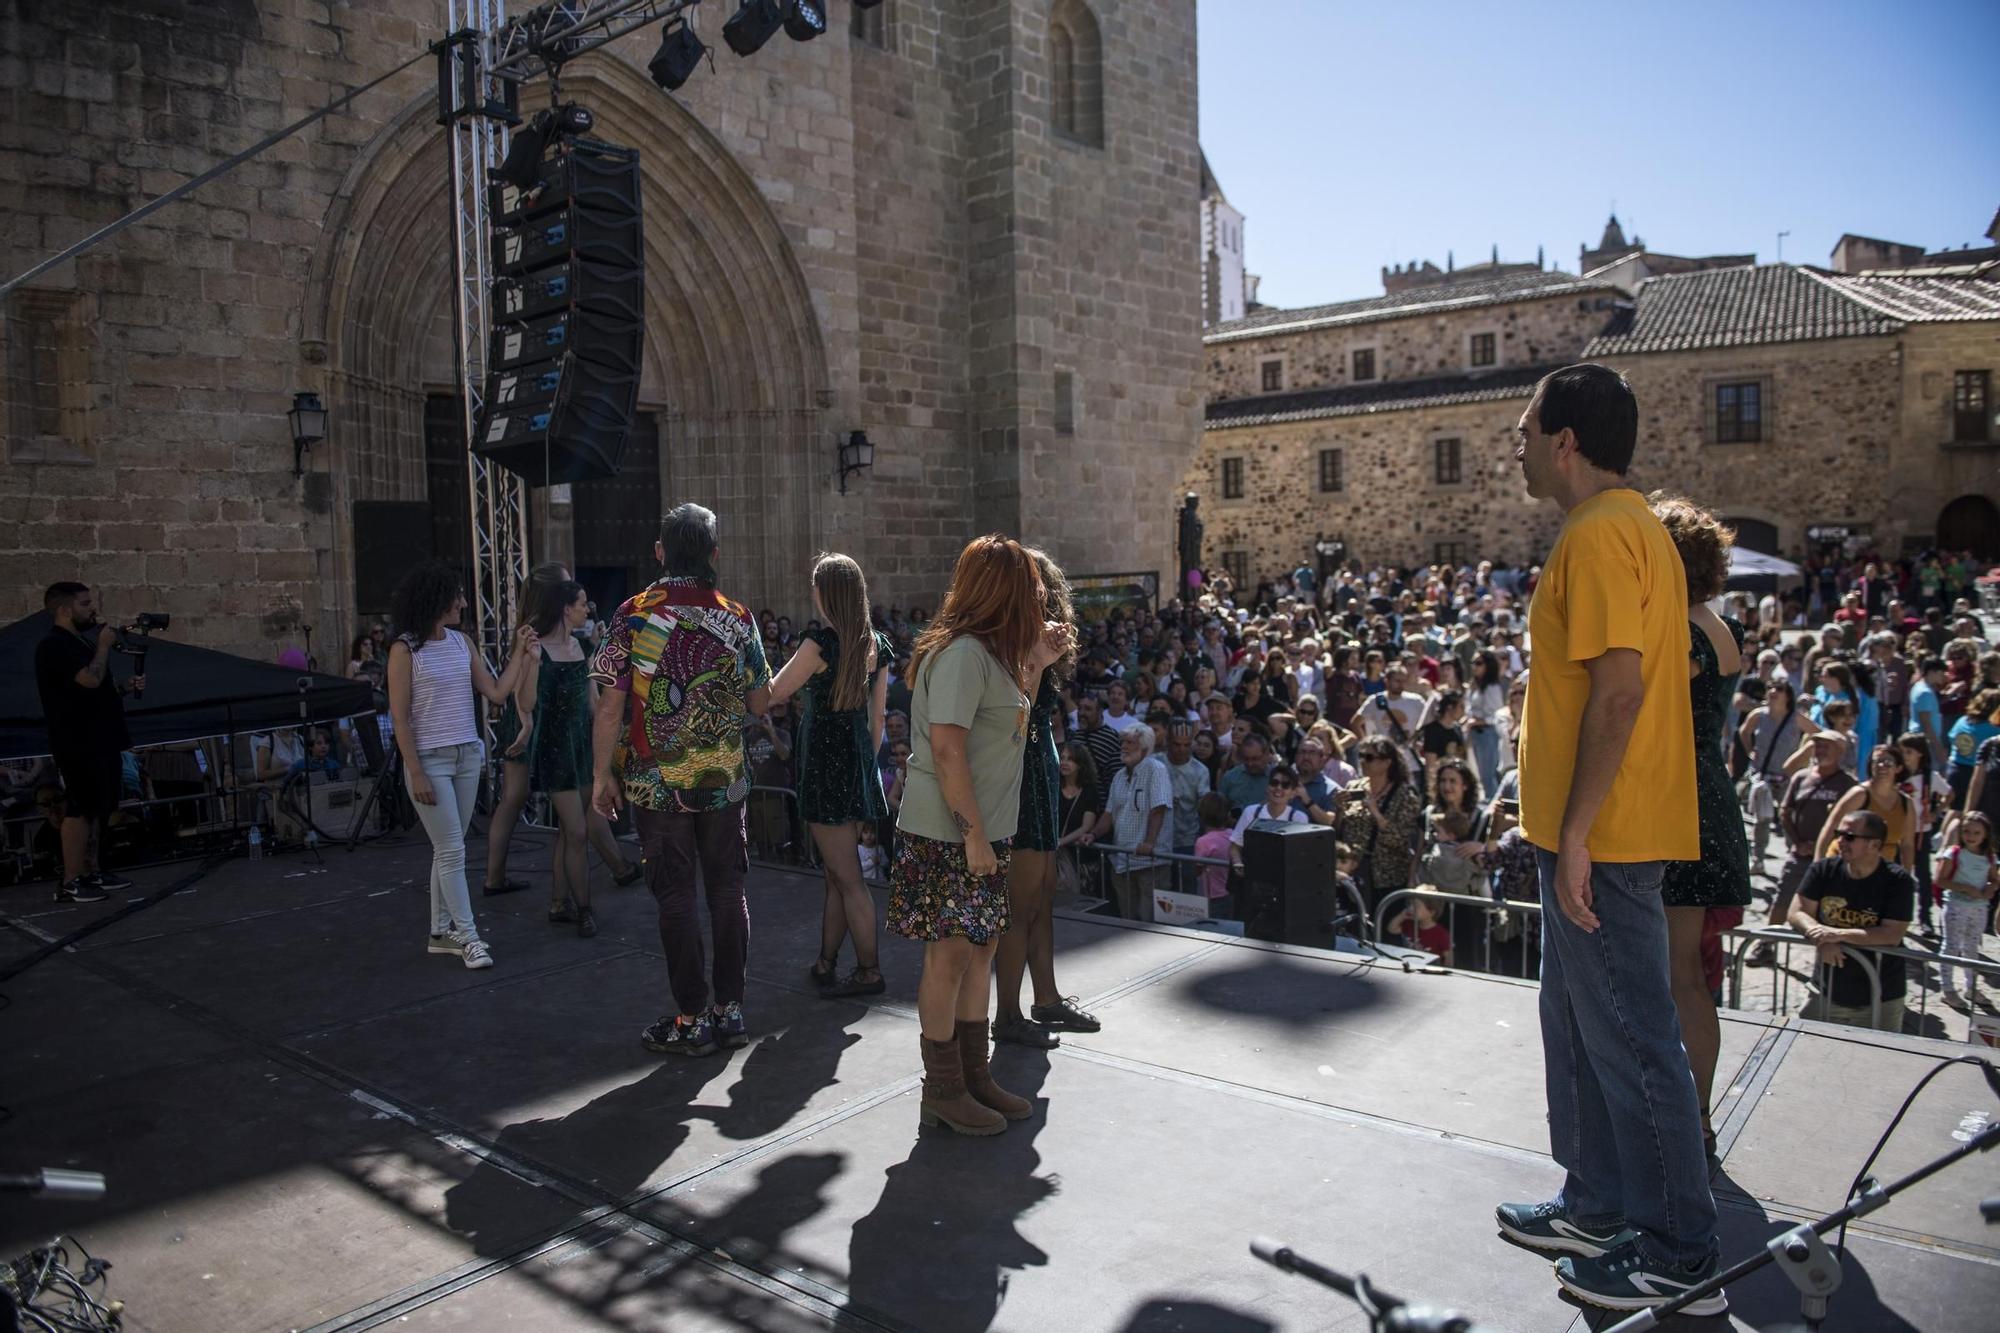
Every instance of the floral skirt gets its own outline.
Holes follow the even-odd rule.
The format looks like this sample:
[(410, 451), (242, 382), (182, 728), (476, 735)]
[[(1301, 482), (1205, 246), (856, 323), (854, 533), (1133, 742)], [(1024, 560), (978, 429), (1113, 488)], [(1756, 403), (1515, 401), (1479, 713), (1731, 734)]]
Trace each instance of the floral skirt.
[(1006, 839), (993, 844), (998, 864), (995, 874), (977, 877), (968, 870), (964, 844), (934, 840), (899, 833), (895, 858), (891, 868), (887, 928), (897, 935), (929, 943), (960, 935), (979, 946), (995, 940), (1008, 928), (1010, 903), (1007, 884), (1009, 849)]

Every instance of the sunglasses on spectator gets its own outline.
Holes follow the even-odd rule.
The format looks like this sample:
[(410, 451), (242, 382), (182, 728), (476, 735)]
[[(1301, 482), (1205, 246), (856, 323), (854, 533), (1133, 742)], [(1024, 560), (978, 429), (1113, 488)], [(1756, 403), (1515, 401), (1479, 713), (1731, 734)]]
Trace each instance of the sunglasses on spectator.
[(1854, 830), (1838, 830), (1835, 838), (1839, 841), (1862, 840), (1882, 841), (1882, 839), (1873, 835), (1867, 835)]
[(1296, 785), (1287, 779), (1273, 777), (1267, 784), (1270, 789), (1288, 789)]

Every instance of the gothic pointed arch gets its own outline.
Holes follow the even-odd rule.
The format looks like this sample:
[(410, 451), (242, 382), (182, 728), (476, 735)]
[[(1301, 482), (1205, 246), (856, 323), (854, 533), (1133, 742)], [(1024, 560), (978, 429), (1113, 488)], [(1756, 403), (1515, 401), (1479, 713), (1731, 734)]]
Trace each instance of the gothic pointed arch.
[(1049, 26), (1051, 125), (1059, 136), (1087, 145), (1103, 146), (1104, 136), (1102, 36), (1096, 18), (1084, 0), (1055, 0), (1051, 8)]

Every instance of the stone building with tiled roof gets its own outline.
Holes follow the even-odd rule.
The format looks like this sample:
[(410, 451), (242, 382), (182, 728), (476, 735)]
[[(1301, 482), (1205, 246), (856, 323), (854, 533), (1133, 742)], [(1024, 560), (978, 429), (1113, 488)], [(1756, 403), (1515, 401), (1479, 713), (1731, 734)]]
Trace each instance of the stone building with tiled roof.
[(1358, 559), (1403, 562), (1538, 559), (1553, 536), (1557, 515), (1525, 497), (1513, 455), (1515, 423), (1545, 372), (1584, 358), (1614, 365), (1631, 379), (1643, 414), (1634, 484), (1680, 490), (1735, 521), (1745, 545), (1794, 554), (1821, 540), (1866, 543), (1897, 553), (1939, 541), (2000, 556), (2000, 431), (1991, 391), (2000, 365), (2000, 285), (1987, 274), (1857, 273), (1746, 263), (1647, 277), (1626, 287), (1605, 271), (1579, 277), (1549, 270), (1406, 289), (1375, 297), (1292, 310), (1269, 310), (1213, 328), (1204, 337), (1209, 386), (1204, 444), (1186, 479), (1203, 504), (1207, 562), (1253, 584), (1296, 566), (1322, 537), (1339, 539)]

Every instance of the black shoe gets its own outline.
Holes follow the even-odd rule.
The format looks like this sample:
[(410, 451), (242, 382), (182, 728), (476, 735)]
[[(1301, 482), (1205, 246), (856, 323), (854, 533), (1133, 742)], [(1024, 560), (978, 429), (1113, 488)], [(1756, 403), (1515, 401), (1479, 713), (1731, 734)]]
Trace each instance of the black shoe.
[(813, 984), (823, 990), (837, 983), (839, 979), (837, 960), (821, 957), (808, 970), (809, 978)]
[(598, 931), (597, 919), (592, 908), (586, 906), (577, 909), (576, 918), (576, 929), (579, 937), (587, 938), (594, 937)]
[(567, 924), (577, 921), (576, 909), (572, 900), (566, 898), (552, 905), (548, 913), (548, 922), (555, 924)]
[(1093, 1015), (1081, 1010), (1077, 1005), (1074, 997), (1064, 997), (1050, 1005), (1031, 1005), (1029, 1017), (1035, 1022), (1055, 1030), (1085, 1033), (1093, 1033), (1101, 1030), (1101, 1022)]
[(53, 900), (59, 903), (86, 903), (104, 901), (108, 896), (107, 892), (88, 876), (81, 876), (76, 879), (60, 883), (54, 891)]
[(991, 1035), (995, 1043), (1010, 1043), (1043, 1050), (1054, 1049), (1060, 1045), (1060, 1039), (1042, 1025), (1016, 1015), (995, 1019), (991, 1026)]
[(100, 870), (84, 876), (100, 888), (113, 891), (121, 891), (133, 888), (133, 882), (115, 873)]
[(632, 864), (625, 873), (613, 876), (613, 884), (618, 887), (627, 887), (641, 879), (644, 873), (643, 862)]
[(531, 887), (528, 881), (515, 879), (504, 879), (500, 884), (484, 883), (482, 891), (485, 896), (493, 896), (525, 890)]
[(695, 1057), (711, 1055), (718, 1049), (713, 1024), (709, 1016), (704, 1014), (687, 1023), (674, 1016), (663, 1017), (642, 1032), (642, 1044), (655, 1052)]
[(1774, 947), (1768, 942), (1761, 942), (1754, 946), (1744, 960), (1746, 966), (1763, 968), (1776, 966), (1776, 956)]
[[(879, 995), (885, 993), (886, 985), (879, 969), (864, 969), (857, 967), (843, 980), (835, 980), (822, 986), (821, 995), (825, 998), (853, 997)], [(865, 971), (872, 971), (876, 974), (869, 980), (864, 980), (861, 974)]]

